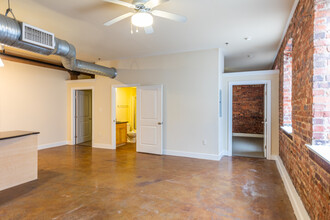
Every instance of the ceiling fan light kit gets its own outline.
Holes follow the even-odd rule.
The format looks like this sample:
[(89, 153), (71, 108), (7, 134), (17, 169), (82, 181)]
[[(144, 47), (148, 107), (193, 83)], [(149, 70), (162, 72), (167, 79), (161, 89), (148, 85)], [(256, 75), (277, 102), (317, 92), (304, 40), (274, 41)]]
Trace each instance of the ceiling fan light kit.
[[(158, 10), (152, 10), (161, 4), (170, 1), (168, 0), (135, 0), (131, 3), (126, 2), (118, 0), (103, 0), (106, 2), (112, 3), (124, 6), (135, 10), (135, 13), (131, 12), (125, 14), (111, 20), (103, 24), (106, 26), (109, 26), (114, 24), (131, 16), (131, 25), (138, 27), (144, 28), (146, 34), (150, 34), (154, 32), (152, 27), (154, 18), (152, 17), (155, 16), (175, 21), (180, 22), (186, 22), (187, 18), (184, 16), (179, 15)], [(132, 29), (131, 32), (132, 34)]]
[(152, 26), (153, 22), (153, 16), (146, 12), (138, 12), (132, 16), (131, 21), (134, 26), (141, 27), (145, 27)]

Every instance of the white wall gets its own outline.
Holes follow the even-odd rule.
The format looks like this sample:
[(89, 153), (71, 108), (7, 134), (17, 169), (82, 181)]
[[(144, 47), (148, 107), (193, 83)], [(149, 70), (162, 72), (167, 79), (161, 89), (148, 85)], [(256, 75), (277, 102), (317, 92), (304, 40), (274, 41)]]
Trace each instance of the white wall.
[(67, 97), (65, 80), (69, 75), (64, 71), (56, 70), (3, 60), (5, 67), (0, 68), (0, 131), (18, 130), (39, 131), (40, 133), (38, 140), (39, 145), (52, 144), (52, 143), (65, 142), (67, 137), (66, 132), (67, 127), (66, 118), (66, 113), (67, 109), (66, 102)]
[[(272, 132), (272, 154), (278, 155), (278, 74), (270, 71), (247, 72), (242, 76), (236, 76), (240, 73), (224, 74), (223, 53), (217, 49), (209, 50), (126, 60), (100, 62), (100, 64), (117, 67), (119, 75), (115, 80), (97, 76), (95, 80), (80, 81), (69, 83), (64, 82), (68, 77), (67, 72), (8, 61), (4, 61), (5, 67), (0, 69), (0, 131), (15, 130), (27, 130), (40, 131), (39, 145), (45, 145), (71, 140), (71, 88), (94, 87), (94, 106), (94, 138), (93, 142), (102, 147), (110, 148), (115, 143), (111, 143), (111, 86), (117, 84), (138, 84), (145, 85), (164, 84), (164, 146), (166, 151), (181, 152), (194, 156), (203, 154), (216, 156), (227, 150), (228, 85), (229, 81), (272, 80)], [(222, 89), (222, 107), (223, 117), (219, 118), (219, 89)], [(206, 140), (206, 145), (203, 145), (203, 140)]]
[[(108, 63), (118, 69), (118, 75), (117, 79), (120, 83), (129, 84), (139, 84), (143, 85), (164, 84), (164, 141), (165, 151), (175, 151), (218, 155), (219, 151), (218, 146), (218, 107), (219, 69), (223, 70), (223, 67), (219, 68), (219, 54), (223, 57), (221, 52), (217, 49), (209, 50), (168, 55), (117, 61)], [(203, 145), (203, 140), (206, 140), (206, 145)]]
[[(241, 73), (223, 74), (223, 53), (215, 48), (214, 50), (200, 51), (135, 59), (111, 61), (103, 61), (98, 64), (109, 66), (115, 66), (118, 70), (118, 76), (115, 80), (97, 76), (95, 80), (85, 82), (81, 81), (68, 83), (68, 139), (71, 139), (71, 103), (71, 88), (95, 87), (95, 117), (94, 124), (95, 130), (93, 143), (96, 147), (113, 148), (114, 144), (111, 137), (111, 86), (117, 84), (138, 84), (143, 85), (164, 84), (164, 143), (165, 151), (193, 157), (197, 156), (214, 159), (220, 154), (227, 151), (227, 133), (228, 125), (227, 121), (228, 111), (228, 81), (272, 80), (272, 131), (272, 154), (278, 154), (278, 74), (271, 71), (245, 72), (243, 76), (234, 76)], [(222, 89), (222, 118), (219, 117), (219, 89)], [(205, 138), (206, 146), (202, 143)]]
[[(40, 131), (39, 146), (71, 140), (71, 88), (94, 87), (94, 112), (94, 138), (93, 142), (102, 147), (110, 148), (115, 143), (111, 143), (111, 86), (117, 84), (138, 84), (145, 85), (164, 84), (164, 146), (166, 151), (181, 152), (194, 156), (203, 154), (216, 156), (227, 150), (228, 85), (229, 81), (264, 80), (272, 80), (272, 132), (272, 154), (278, 155), (278, 74), (269, 72), (248, 72), (241, 76), (237, 76), (237, 73), (229, 74), (223, 74), (223, 55), (220, 50), (210, 50), (126, 60), (101, 62), (101, 64), (118, 68), (118, 77), (114, 80), (104, 77), (98, 77), (94, 80), (81, 81), (70, 83), (64, 83), (68, 76), (67, 72), (8, 61), (4, 61), (5, 67), (0, 69), (0, 131), (15, 130), (29, 130)], [(219, 89), (222, 89), (222, 107), (223, 117), (219, 118)], [(206, 140), (206, 145), (203, 145), (203, 140)]]
[(224, 130), (223, 134), (225, 142), (224, 143), (224, 150), (228, 152), (228, 131), (229, 125), (228, 121), (229, 113), (228, 115), (229, 106), (228, 101), (229, 103), (229, 82), (244, 81), (267, 80), (271, 80), (271, 97), (272, 105), (271, 109), (272, 113), (271, 125), (272, 131), (271, 139), (272, 151), (271, 150), (272, 155), (279, 155), (279, 75), (277, 70), (271, 70), (269, 71), (256, 71), (252, 72), (230, 73), (224, 73), (222, 78), (223, 78), (222, 82), (223, 90), (223, 106), (224, 104), (223, 113), (224, 119), (222, 123)]
[(92, 142), (94, 146), (102, 147), (112, 149), (111, 136), (111, 110), (110, 112), (111, 104), (111, 84), (115, 81), (107, 77), (99, 76), (94, 79), (84, 80), (69, 80), (66, 82), (67, 86), (67, 125), (67, 139), (71, 145), (73, 143), (72, 134), (72, 127), (73, 123), (72, 114), (73, 89), (80, 89), (84, 88), (93, 89), (93, 111), (93, 125), (92, 129), (93, 134), (93, 138)]
[[(192, 157), (203, 153), (205, 158), (216, 158), (219, 153), (218, 126), (218, 107), (219, 71), (223, 73), (223, 54), (217, 49), (200, 51), (127, 60), (111, 61), (105, 61), (98, 63), (107, 66), (115, 66), (118, 70), (118, 77), (114, 80), (103, 77), (96, 77), (95, 81), (91, 81), (86, 83), (78, 82), (68, 83), (67, 87), (68, 101), (68, 139), (71, 140), (71, 136), (70, 132), (71, 128), (71, 107), (70, 103), (71, 95), (71, 89), (75, 87), (95, 87), (95, 117), (94, 124), (95, 130), (93, 143), (98, 147), (113, 148), (114, 143), (111, 143), (111, 112), (110, 108), (111, 104), (111, 86), (117, 84), (138, 84), (143, 85), (164, 84), (164, 147), (166, 152), (189, 153)], [(203, 140), (206, 140), (206, 145), (203, 145)]]

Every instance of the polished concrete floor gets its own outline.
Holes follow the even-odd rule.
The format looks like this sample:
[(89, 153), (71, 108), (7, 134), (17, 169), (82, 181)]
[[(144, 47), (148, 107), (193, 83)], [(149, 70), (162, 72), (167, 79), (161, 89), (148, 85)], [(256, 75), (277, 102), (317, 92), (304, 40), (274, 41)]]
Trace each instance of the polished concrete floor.
[(0, 219), (96, 219), (277, 219), (286, 220), (295, 219), (294, 213), (274, 161), (268, 161), (263, 159), (236, 157), (223, 157), (220, 162), (169, 156), (160, 156), (136, 153), (133, 144), (118, 148), (117, 151), (78, 146), (66, 146), (39, 151), (39, 179), (35, 181), (0, 192)]
[(264, 140), (263, 138), (251, 137), (241, 137), (233, 136), (232, 139), (232, 153), (234, 156), (253, 157), (260, 158), (264, 158), (264, 153), (263, 148), (264, 144)]

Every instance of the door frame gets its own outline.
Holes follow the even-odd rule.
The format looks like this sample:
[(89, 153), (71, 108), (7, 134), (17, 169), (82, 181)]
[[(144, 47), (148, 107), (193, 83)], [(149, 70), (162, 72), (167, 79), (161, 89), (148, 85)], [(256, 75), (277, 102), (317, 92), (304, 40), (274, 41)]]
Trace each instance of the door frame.
[(76, 107), (75, 96), (75, 92), (81, 90), (91, 90), (92, 92), (92, 146), (90, 147), (93, 147), (94, 139), (94, 123), (95, 119), (94, 114), (94, 99), (95, 101), (94, 94), (94, 87), (74, 87), (72, 88), (71, 89), (71, 145), (75, 145), (76, 144), (75, 131), (76, 131), (75, 124), (76, 124), (75, 119), (76, 121), (75, 115)]
[(267, 88), (266, 100), (267, 104), (267, 111), (265, 112), (267, 120), (267, 133), (263, 135), (265, 135), (267, 145), (266, 148), (266, 159), (270, 160), (271, 158), (271, 148), (272, 150), (271, 141), (271, 120), (272, 116), (271, 107), (271, 80), (256, 80), (252, 81), (235, 81), (229, 82), (229, 91), (228, 96), (229, 94), (228, 101), (229, 99), (228, 106), (228, 156), (232, 156), (232, 123), (233, 115), (232, 117), (233, 112), (232, 108), (233, 102), (233, 86), (240, 85), (265, 85)]
[(119, 88), (140, 87), (140, 84), (117, 84), (111, 86), (111, 122), (110, 120), (111, 126), (111, 139), (112, 149), (115, 149), (116, 151), (116, 89)]

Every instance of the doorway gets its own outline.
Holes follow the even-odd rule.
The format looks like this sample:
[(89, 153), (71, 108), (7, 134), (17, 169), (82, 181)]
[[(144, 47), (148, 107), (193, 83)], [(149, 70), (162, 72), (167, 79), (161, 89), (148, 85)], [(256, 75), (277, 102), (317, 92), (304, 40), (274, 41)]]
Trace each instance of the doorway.
[(113, 149), (124, 150), (133, 150), (137, 152), (163, 155), (163, 85), (144, 86), (134, 85), (114, 85), (112, 88), (112, 105), (111, 109), (112, 115), (111, 114), (112, 122), (112, 141)]
[(121, 87), (116, 89), (116, 145), (117, 150), (136, 151), (136, 87)]
[(229, 149), (231, 156), (253, 157), (270, 159), (270, 152), (271, 148), (270, 144), (271, 140), (270, 121), (271, 117), (270, 88), (271, 86), (270, 81), (255, 81), (253, 82), (234, 82), (230, 83), (229, 90)]
[(93, 129), (92, 131), (93, 125), (92, 127), (93, 121), (93, 110), (92, 106), (93, 100), (92, 95), (93, 97), (93, 93), (91, 89), (76, 89), (78, 90), (74, 90), (74, 109), (73, 107), (74, 113), (74, 144), (77, 145), (92, 147), (92, 139)]

